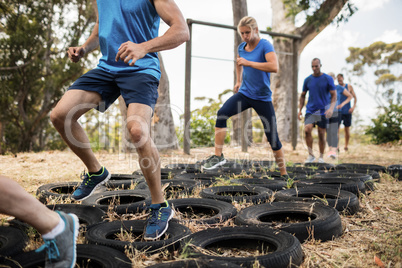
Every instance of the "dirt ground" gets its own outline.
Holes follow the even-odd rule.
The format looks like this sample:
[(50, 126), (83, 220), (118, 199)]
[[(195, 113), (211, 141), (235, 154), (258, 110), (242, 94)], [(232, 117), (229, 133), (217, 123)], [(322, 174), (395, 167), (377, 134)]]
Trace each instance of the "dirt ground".
[[(305, 260), (301, 267), (402, 267), (402, 181), (396, 180), (387, 174), (383, 174), (376, 185), (376, 190), (370, 194), (360, 198), (361, 211), (353, 216), (341, 215), (344, 229), (344, 234), (340, 237), (328, 242), (310, 241), (302, 244), (305, 255)], [(51, 182), (80, 181), (80, 173), (85, 170), (82, 162), (70, 151), (51, 151), (38, 153), (23, 153), (15, 155), (0, 155), (0, 174), (5, 175), (17, 181), (30, 193), (34, 195), (38, 187)], [(380, 145), (352, 144), (347, 152), (342, 149), (336, 161), (325, 160), (333, 164), (346, 163), (355, 163), (374, 164), (386, 166), (393, 164), (402, 164), (402, 145)], [(137, 154), (111, 153), (101, 151), (96, 154), (102, 165), (106, 166), (112, 174), (123, 173), (128, 174), (139, 169)], [(194, 163), (209, 156), (213, 153), (213, 148), (199, 148), (191, 150), (191, 155), (184, 154), (182, 150), (174, 150), (161, 153), (161, 167), (174, 163)], [(258, 144), (250, 147), (247, 153), (242, 152), (240, 147), (225, 147), (224, 153), (227, 159), (273, 160), (273, 155), (267, 144)], [(287, 161), (294, 163), (304, 162), (307, 156), (307, 150), (301, 142), (294, 151), (290, 144), (284, 143), (284, 150)], [(138, 262), (133, 267), (142, 267), (160, 261), (157, 257), (152, 260), (147, 259)], [(0, 218), (5, 218), (1, 214)]]

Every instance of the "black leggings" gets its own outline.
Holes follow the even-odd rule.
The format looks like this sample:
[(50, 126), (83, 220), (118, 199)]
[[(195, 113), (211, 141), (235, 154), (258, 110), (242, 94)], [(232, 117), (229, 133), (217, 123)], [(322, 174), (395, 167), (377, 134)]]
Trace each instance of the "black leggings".
[(216, 128), (227, 128), (227, 120), (232, 116), (242, 112), (249, 108), (253, 108), (259, 116), (262, 122), (267, 139), (271, 146), (272, 150), (276, 151), (282, 148), (282, 145), (279, 139), (277, 131), (276, 119), (275, 112), (273, 107), (272, 102), (260, 101), (249, 98), (244, 95), (240, 93), (236, 93), (226, 101), (217, 113)]

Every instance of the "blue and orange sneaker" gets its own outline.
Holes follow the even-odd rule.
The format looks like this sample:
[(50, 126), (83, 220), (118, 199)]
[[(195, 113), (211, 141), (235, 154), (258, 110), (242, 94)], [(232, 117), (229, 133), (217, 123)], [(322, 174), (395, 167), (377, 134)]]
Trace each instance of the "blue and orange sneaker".
[(95, 174), (89, 175), (89, 173), (83, 173), (82, 175), (83, 181), (80, 185), (73, 193), (71, 197), (73, 199), (77, 201), (81, 201), (86, 199), (87, 198), (93, 193), (96, 188), (105, 183), (110, 179), (111, 175), (106, 168), (102, 166), (102, 173), (98, 175)]
[(165, 233), (168, 228), (168, 221), (173, 218), (174, 214), (173, 209), (169, 205), (167, 201), (165, 201), (166, 207), (162, 207), (161, 204), (150, 204), (150, 215), (148, 219), (147, 225), (145, 229), (144, 238), (146, 240), (155, 240), (161, 237)]

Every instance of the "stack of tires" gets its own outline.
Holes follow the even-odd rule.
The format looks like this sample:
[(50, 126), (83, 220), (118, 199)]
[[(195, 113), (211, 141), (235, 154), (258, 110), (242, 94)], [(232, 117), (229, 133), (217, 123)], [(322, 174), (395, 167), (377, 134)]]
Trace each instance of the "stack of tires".
[[(37, 195), (40, 201), (48, 205), (52, 209), (75, 213), (79, 219), (86, 243), (78, 246), (78, 260), (80, 267), (131, 267), (131, 261), (124, 253), (138, 251), (148, 254), (165, 251), (179, 251), (191, 259), (157, 264), (151, 267), (254, 267), (258, 264), (262, 267), (298, 267), (303, 261), (303, 253), (301, 243), (313, 239), (323, 242), (342, 236), (343, 231), (341, 215), (358, 213), (359, 209), (359, 196), (375, 191), (375, 185), (381, 173), (387, 172), (399, 179), (401, 166), (394, 165), (387, 168), (375, 165), (351, 164), (332, 165), (328, 164), (294, 164), (288, 168), (289, 179), (283, 178), (270, 161), (230, 161), (225, 166), (214, 171), (202, 172), (199, 164), (173, 164), (161, 169), (162, 185), (168, 202), (175, 210), (176, 216), (170, 223), (166, 234), (157, 241), (143, 241), (142, 235), (146, 222), (148, 207), (151, 203), (151, 196), (145, 180), (141, 172), (137, 171), (132, 174), (113, 174), (109, 182), (84, 201), (74, 203), (69, 197), (80, 182), (63, 182), (44, 185), (38, 188)], [(12, 267), (15, 260), (23, 267), (43, 266), (44, 256), (34, 252), (23, 253), (22, 250), (28, 240), (26, 233), (28, 226), (15, 220), (6, 230), (0, 229), (0, 255), (8, 257), (0, 260)], [(123, 216), (131, 215), (132, 219), (124, 220)], [(17, 238), (13, 243), (7, 235)], [(227, 251), (236, 253), (227, 255)], [(198, 229), (192, 226), (202, 226)]]

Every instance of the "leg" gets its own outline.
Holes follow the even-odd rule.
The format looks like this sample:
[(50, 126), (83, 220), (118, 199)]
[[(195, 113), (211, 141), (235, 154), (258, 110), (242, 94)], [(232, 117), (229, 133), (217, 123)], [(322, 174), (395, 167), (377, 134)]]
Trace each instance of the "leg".
[(246, 97), (239, 92), (228, 99), (219, 110), (217, 114), (217, 118), (215, 128), (215, 155), (220, 157), (222, 155), (224, 140), (226, 136), (226, 132), (227, 120), (234, 115), (238, 114), (247, 109), (251, 107), (247, 102)]
[(98, 93), (89, 91), (79, 90), (68, 90), (50, 114), (50, 118), (54, 126), (69, 147), (83, 162), (86, 166), (89, 172), (96, 172), (100, 170), (101, 166), (90, 147), (89, 139), (81, 126), (78, 122), (78, 119), (89, 110), (97, 106), (101, 101), (101, 97)]
[(346, 127), (345, 125), (344, 129), (345, 135), (345, 150), (348, 150), (348, 146), (350, 137), (350, 127)]
[(326, 140), (325, 142), (326, 129), (324, 128), (318, 127), (318, 134), (319, 144), (320, 158), (323, 158), (323, 153), (324, 155)]
[(305, 135), (305, 139), (307, 147), (308, 147), (308, 151), (309, 155), (314, 156), (313, 149), (313, 138), (312, 136), (313, 124), (306, 124), (304, 128)]
[(152, 108), (148, 105), (137, 103), (130, 103), (127, 110), (127, 127), (130, 133), (131, 139), (135, 146), (139, 157), (139, 164), (150, 190), (153, 205), (154, 204), (164, 203), (164, 198), (161, 187), (161, 181), (160, 160), (158, 151), (150, 135), (151, 126)]
[(284, 155), (282, 147), (281, 149), (274, 151), (273, 152), (277, 166), (279, 167), (281, 175), (285, 175), (287, 174), (286, 165), (286, 161)]
[(0, 213), (10, 215), (15, 217), (31, 225), (42, 234), (50, 232), (59, 222), (60, 218), (56, 212), (50, 210), (22, 188), (18, 183), (4, 176), (0, 176)]

